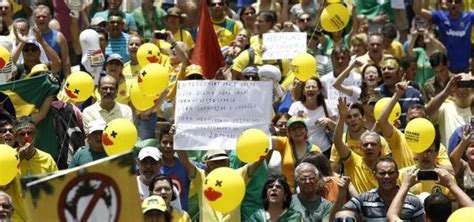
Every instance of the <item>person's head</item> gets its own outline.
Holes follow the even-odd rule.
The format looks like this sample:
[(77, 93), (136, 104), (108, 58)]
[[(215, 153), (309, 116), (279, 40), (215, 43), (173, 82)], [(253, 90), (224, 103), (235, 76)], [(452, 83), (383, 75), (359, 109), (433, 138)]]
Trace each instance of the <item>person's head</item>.
[(309, 14), (304, 12), (302, 13), (300, 13), (297, 17), (297, 23), (296, 23), (299, 29), (303, 32), (307, 30), (311, 27), (311, 18)]
[(355, 222), (360, 221), (359, 216), (355, 211), (350, 210), (346, 209), (342, 209), (337, 212), (336, 213), (334, 216), (334, 221), (332, 222)]
[(463, 0), (447, 0), (447, 5), (450, 18), (451, 17), (456, 17), (460, 15), (463, 11), (463, 5), (464, 7)]
[(178, 30), (178, 27), (179, 29), (181, 24), (184, 20), (184, 15), (181, 11), (177, 6), (173, 6), (175, 7), (172, 7), (167, 10), (167, 14), (164, 19), (165, 24), (168, 29), (174, 31)]
[(307, 127), (305, 123), (305, 119), (301, 117), (297, 116), (295, 116), (290, 118), (287, 122), (287, 132), (289, 140), (294, 143), (297, 142), (305, 142), (308, 138), (308, 131)]
[(333, 50), (331, 55), (331, 59), (334, 71), (334, 72), (339, 74), (340, 73), (349, 65), (350, 59), (350, 52), (348, 48), (344, 46), (336, 46)]
[(15, 147), (15, 131), (14, 122), (10, 120), (6, 119), (2, 119), (4, 120), (0, 120), (0, 143), (10, 145), (8, 146)]
[(128, 50), (130, 57), (135, 58), (136, 60), (136, 56), (138, 49), (143, 43), (144, 42), (140, 35), (136, 34), (131, 34), (129, 38), (128, 45)]
[(374, 91), (369, 91), (371, 92), (368, 92), (361, 94), (360, 100), (362, 103), (364, 110), (365, 116), (364, 114), (365, 119), (372, 118), (370, 119), (375, 118), (374, 115), (374, 108), (376, 103), (381, 97), (378, 92)]
[(396, 58), (392, 57), (388, 57), (390, 58), (387, 58), (383, 61), (381, 69), (382, 71), (383, 80), (386, 85), (390, 87), (394, 87), (396, 83), (400, 82), (401, 80), (402, 75), (402, 71), (400, 67), (399, 62)]
[(429, 59), (430, 61), (431, 66), (435, 74), (435, 76), (446, 76), (446, 78), (449, 74), (448, 69), (448, 59), (446, 53), (436, 52), (435, 53), (431, 55)]
[(124, 64), (123, 63), (122, 58), (119, 54), (115, 53), (113, 54), (111, 54), (107, 59), (106, 63), (105, 70), (107, 74), (115, 78), (116, 78), (117, 81), (119, 81), (122, 75), (123, 68)]
[(310, 195), (319, 194), (323, 191), (324, 187), (324, 180), (321, 174), (315, 166), (309, 163), (303, 162), (296, 167), (295, 172), (295, 178), (298, 185), (300, 189), (300, 193), (304, 195)]
[(397, 30), (394, 24), (392, 23), (387, 23), (383, 25), (381, 29), (381, 33), (383, 37), (383, 44), (385, 49), (391, 48), (390, 47), (393, 41), (397, 36)]
[(18, 31), (19, 34), (26, 36), (28, 35), (29, 29), (30, 27), (27, 19), (23, 18), (18, 18), (14, 20), (13, 23), (14, 28)]
[(111, 38), (116, 38), (120, 37), (124, 28), (125, 23), (124, 22), (124, 18), (122, 14), (120, 13), (113, 13), (109, 12), (107, 26), (108, 31)]
[(351, 55), (362, 56), (367, 53), (368, 49), (368, 38), (367, 34), (363, 33), (360, 33), (353, 36), (350, 41), (351, 41)]
[(435, 132), (435, 137), (433, 142), (430, 147), (423, 151), (424, 152), (416, 153), (415, 155), (420, 169), (433, 169), (436, 167), (436, 163), (439, 152), (440, 146), (440, 136), (437, 130)]
[(11, 1), (0, 1), (0, 17), (1, 15), (4, 19), (9, 18), (10, 20), (13, 16), (13, 13), (12, 6), (10, 2)]
[(174, 145), (174, 141), (172, 129), (172, 125), (170, 124), (166, 124), (160, 128), (158, 135), (158, 139), (160, 143), (160, 144), (159, 148), (162, 154), (163, 159), (168, 160), (173, 159), (174, 157), (174, 153), (175, 153), (173, 145)]
[(402, 71), (405, 75), (405, 79), (408, 80), (413, 80), (416, 74), (417, 66), (417, 58), (413, 56), (408, 55), (400, 59), (400, 64), (402, 68)]
[(99, 44), (102, 52), (105, 53), (106, 48), (108, 44), (108, 35), (107, 31), (100, 29), (93, 29), (98, 33), (99, 37)]
[(168, 209), (165, 202), (161, 196), (154, 195), (144, 199), (142, 203), (142, 212), (144, 216), (144, 221), (147, 222), (171, 222), (171, 215), (168, 211)]
[(111, 11), (115, 11), (113, 12), (120, 10), (120, 6), (122, 5), (122, 0), (107, 0), (108, 6), (108, 10)]
[(452, 212), (452, 206), (451, 202), (448, 197), (443, 194), (439, 188), (440, 187), (435, 187), (431, 193), (424, 201), (424, 206), (425, 216), (424, 214), (425, 219), (426, 219), (431, 222), (446, 222), (451, 214)]
[[(474, 142), (472, 139), (468, 146), (465, 152), (465, 156), (467, 161), (471, 163), (474, 162)], [(472, 128), (471, 130), (473, 130)]]
[(420, 104), (412, 104), (408, 109), (406, 115), (406, 122), (408, 122), (413, 119), (418, 118), (424, 118), (426, 115), (426, 110), (425, 106), (424, 106)]
[(229, 165), (229, 158), (227, 154), (224, 150), (210, 150), (206, 153), (205, 157), (205, 161), (207, 168), (207, 172), (209, 173), (216, 169), (220, 167), (228, 167)]
[(171, 201), (175, 200), (177, 198), (174, 192), (173, 191), (173, 184), (172, 179), (168, 176), (164, 174), (160, 174), (152, 178), (150, 185), (149, 184), (149, 189), (150, 195), (154, 195), (161, 196), (164, 200), (166, 204), (166, 205), (171, 211), (170, 207)]
[(14, 210), (11, 196), (3, 191), (0, 191), (0, 221), (9, 221), (11, 218), (14, 212)]
[(40, 49), (40, 45), (36, 40), (34, 37), (29, 37), (24, 45), (22, 49), (22, 54), (25, 61), (26, 62), (30, 62), (39, 63), (40, 61), (40, 57), (41, 53)]
[(358, 103), (354, 103), (349, 106), (349, 112), (346, 121), (349, 131), (354, 133), (359, 132), (364, 129), (364, 115), (365, 115), (363, 106)]
[(240, 9), (239, 14), (239, 18), (240, 20), (246, 28), (250, 24), (255, 24), (256, 16), (256, 12), (255, 8), (249, 5), (248, 6), (244, 6), (244, 7)]
[(201, 66), (196, 64), (192, 64), (188, 66), (187, 66), (185, 70), (185, 79), (188, 80), (198, 80), (203, 79), (203, 71)]
[(329, 161), (327, 157), (323, 154), (318, 152), (312, 151), (306, 154), (301, 162), (305, 162), (310, 163), (315, 166), (322, 175), (324, 177), (326, 177), (333, 176), (333, 172)]
[(311, 27), (306, 31), (307, 35), (307, 46), (308, 48), (313, 50), (317, 50), (319, 45), (322, 41), (324, 38), (322, 31), (318, 29)]
[[(18, 121), (15, 124), (15, 137), (17, 144), (18, 142), (19, 147), (23, 146), (27, 143), (29, 143), (33, 144), (35, 139), (36, 131), (36, 127), (34, 123), (31, 119), (31, 117), (22, 117), (16, 120)], [(34, 148), (31, 145), (30, 148)]]
[(292, 193), (288, 184), (285, 177), (281, 175), (271, 175), (267, 180), (263, 187), (261, 196), (263, 204), (264, 210), (268, 210), (270, 205), (280, 205), (284, 209), (289, 209), (292, 198)]
[(142, 9), (155, 10), (154, 6), (155, 2), (155, 0), (143, 0), (142, 3)]
[(383, 47), (383, 38), (381, 34), (377, 33), (374, 33), (369, 36), (369, 47), (368, 45), (369, 52), (369, 56), (373, 57), (376, 56), (382, 56), (384, 48)]
[(233, 42), (234, 46), (240, 47), (242, 49), (246, 49), (249, 47), (250, 43), (250, 38), (251, 34), (247, 30), (243, 29), (238, 33)]
[(115, 77), (108, 75), (106, 75), (99, 78), (98, 90), (101, 97), (101, 102), (114, 102), (115, 99), (117, 95), (118, 85), (118, 81)]
[(375, 64), (369, 64), (365, 66), (362, 71), (362, 79), (364, 88), (367, 87), (373, 89), (383, 83), (382, 76), (382, 72), (379, 66)]
[(312, 77), (303, 84), (302, 90), (300, 94), (301, 95), (299, 99), (298, 100), (304, 103), (308, 100), (316, 100), (317, 104), (319, 105), (323, 104), (324, 100), (324, 96), (322, 92), (323, 91), (323, 87), (321, 82), (319, 78), (317, 77)]
[(52, 17), (51, 12), (49, 7), (45, 5), (38, 5), (33, 11), (33, 18), (36, 25), (41, 31), (49, 30), (49, 22), (51, 21)]
[(90, 24), (90, 28), (96, 30), (96, 29), (100, 30), (105, 31), (107, 26), (107, 20), (103, 17), (97, 16), (92, 18)]
[(226, 15), (227, 4), (226, 0), (207, 0), (208, 2), (208, 6), (210, 10), (210, 14), (212, 19), (216, 20), (220, 20), (224, 18)]
[(288, 121), (291, 117), (288, 113), (284, 112), (285, 113), (278, 113), (272, 118), (272, 122), (275, 134), (277, 135), (275, 136), (287, 136), (287, 123)]
[(380, 135), (376, 133), (378, 132), (367, 130), (360, 136), (360, 144), (364, 154), (364, 159), (371, 161), (375, 161), (376, 160), (380, 157), (381, 151), (381, 142)]
[(276, 17), (275, 13), (271, 11), (261, 11), (257, 14), (255, 23), (256, 29), (257, 34), (261, 34), (269, 32), (275, 24), (277, 20)]
[(373, 171), (375, 177), (378, 183), (378, 187), (383, 191), (390, 191), (397, 188), (397, 184), (398, 172), (398, 167), (396, 163), (392, 157), (388, 156), (386, 157), (382, 157), (379, 159), (375, 165), (375, 169)]
[(106, 126), (106, 122), (101, 119), (99, 119), (91, 122), (88, 127), (87, 132), (87, 141), (93, 151), (104, 151), (104, 148), (102, 142), (102, 133)]
[(158, 148), (156, 147), (148, 146), (141, 149), (138, 155), (138, 159), (137, 160), (139, 170), (141, 178), (148, 183), (152, 180), (154, 176), (158, 175), (160, 173), (160, 169), (162, 164), (161, 159), (161, 154)]
[[(464, 104), (468, 104), (470, 107), (474, 93), (472, 88), (455, 87), (455, 89), (452, 93), (451, 91), (451, 95), (455, 103), (459, 105)], [(463, 73), (461, 74), (461, 81), (465, 81), (474, 80), (474, 79), (471, 74), (467, 73)]]

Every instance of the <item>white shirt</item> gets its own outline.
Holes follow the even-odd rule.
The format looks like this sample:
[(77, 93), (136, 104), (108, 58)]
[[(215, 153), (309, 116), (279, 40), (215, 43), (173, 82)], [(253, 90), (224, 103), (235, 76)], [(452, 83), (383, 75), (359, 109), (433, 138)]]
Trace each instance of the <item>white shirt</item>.
[(352, 72), (343, 80), (342, 85), (349, 86), (355, 86), (360, 90), (354, 90), (351, 96), (345, 94), (333, 87), (333, 83), (334, 83), (336, 78), (333, 72), (331, 72), (326, 75), (322, 76), (320, 79), (324, 89), (324, 92), (323, 92), (327, 99), (327, 105), (333, 109), (337, 112), (337, 105), (339, 97), (345, 97), (349, 103), (353, 103), (357, 102), (361, 93), (360, 89), (362, 82), (361, 75), (356, 73)]

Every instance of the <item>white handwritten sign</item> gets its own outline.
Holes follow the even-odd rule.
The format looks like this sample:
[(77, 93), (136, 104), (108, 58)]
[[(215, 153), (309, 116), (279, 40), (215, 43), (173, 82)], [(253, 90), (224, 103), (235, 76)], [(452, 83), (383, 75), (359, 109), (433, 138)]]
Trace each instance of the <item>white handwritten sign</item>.
[(242, 131), (251, 128), (258, 128), (268, 133), (271, 121), (272, 109), (272, 81), (224, 81), (202, 80), (196, 80), (194, 81), (179, 81), (177, 90), (175, 116), (176, 133), (174, 139), (175, 149), (190, 150), (199, 150), (222, 149), (228, 150), (235, 149), (236, 140)]
[(262, 60), (280, 59), (291, 59), (296, 55), (302, 52), (306, 52), (306, 39), (307, 37), (305, 32), (299, 33), (301, 32), (283, 32), (279, 33), (267, 33), (263, 34), (263, 45), (265, 49), (263, 53)]

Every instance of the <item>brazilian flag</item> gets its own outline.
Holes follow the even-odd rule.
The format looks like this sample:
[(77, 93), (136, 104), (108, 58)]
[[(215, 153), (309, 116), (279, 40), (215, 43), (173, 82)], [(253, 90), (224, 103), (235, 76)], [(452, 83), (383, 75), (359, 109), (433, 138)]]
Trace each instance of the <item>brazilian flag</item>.
[[(8, 96), (13, 104), (16, 112), (16, 117), (28, 116), (39, 109), (39, 108), (43, 102), (48, 96), (55, 95), (59, 92), (60, 86), (51, 82), (46, 73), (41, 75), (15, 81), (4, 84), (0, 84), (0, 91)], [(59, 144), (56, 138), (56, 135), (53, 124), (53, 116), (51, 112), (48, 112), (47, 116), (36, 126), (35, 146), (40, 149), (52, 155), (55, 160), (58, 155)]]

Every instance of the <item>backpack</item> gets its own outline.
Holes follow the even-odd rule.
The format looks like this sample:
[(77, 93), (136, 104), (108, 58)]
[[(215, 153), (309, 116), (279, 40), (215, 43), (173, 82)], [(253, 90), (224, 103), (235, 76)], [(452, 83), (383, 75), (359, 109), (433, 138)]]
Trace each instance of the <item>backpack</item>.
[(79, 126), (74, 110), (71, 104), (66, 104), (66, 106), (60, 108), (56, 108), (52, 105), (50, 109), (53, 115), (53, 123), (59, 145), (59, 151), (58, 158), (56, 162), (59, 169), (64, 169), (68, 168), (68, 164), (71, 160), (73, 155), (80, 147), (85, 146), (85, 141), (86, 137), (83, 131)]

